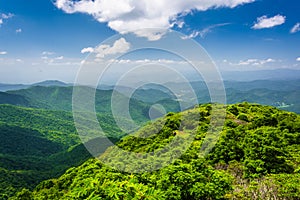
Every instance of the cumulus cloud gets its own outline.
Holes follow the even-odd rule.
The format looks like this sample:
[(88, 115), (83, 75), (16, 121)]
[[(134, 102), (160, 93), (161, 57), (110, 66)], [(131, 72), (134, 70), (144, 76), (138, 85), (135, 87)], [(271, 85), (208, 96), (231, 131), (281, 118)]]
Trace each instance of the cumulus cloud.
[(190, 12), (193, 10), (204, 11), (217, 8), (224, 7), (234, 8), (235, 7), (242, 4), (254, 2), (256, 0), (228, 0), (224, 1), (220, 0), (153, 0), (75, 0), (56, 0), (55, 3), (56, 7), (67, 13), (85, 13), (91, 15), (98, 21), (102, 23), (107, 23), (110, 28), (122, 34), (130, 32), (142, 37), (146, 37), (150, 40), (158, 40), (164, 35), (165, 31), (175, 25), (182, 27), (184, 23), (176, 18)]
[(295, 33), (300, 31), (300, 23), (296, 23), (292, 28), (290, 31), (290, 33)]
[(99, 46), (95, 48), (90, 47), (84, 48), (81, 51), (81, 53), (92, 53), (92, 52), (96, 53), (96, 58), (101, 59), (102, 59), (107, 55), (111, 55), (119, 53), (124, 53), (128, 50), (130, 49), (130, 43), (125, 40), (124, 38), (119, 38), (121, 39), (116, 40), (112, 46), (104, 44)]
[(6, 55), (8, 53), (5, 51), (0, 51), (0, 55)]
[(285, 22), (286, 17), (281, 15), (277, 15), (273, 17), (268, 18), (265, 14), (264, 16), (257, 18), (257, 21), (252, 28), (253, 29), (259, 29), (270, 28), (280, 25), (284, 24)]
[(300, 62), (300, 58), (299, 56), (296, 60), (296, 61)]
[(83, 48), (81, 51), (82, 54), (86, 53), (90, 53), (94, 52), (94, 48), (90, 47), (86, 47), (88, 48)]
[(21, 33), (22, 31), (22, 29), (20, 28), (18, 29), (16, 29), (16, 33)]

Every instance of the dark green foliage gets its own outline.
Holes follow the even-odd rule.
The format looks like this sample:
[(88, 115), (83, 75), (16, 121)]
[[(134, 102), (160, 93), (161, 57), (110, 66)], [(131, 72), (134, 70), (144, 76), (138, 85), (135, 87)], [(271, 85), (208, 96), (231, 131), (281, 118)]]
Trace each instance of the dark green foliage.
[(247, 115), (243, 114), (239, 114), (241, 115), (238, 115), (237, 119), (247, 122), (249, 121)]
[(50, 141), (43, 137), (38, 131), (34, 131), (30, 129), (21, 128), (16, 126), (11, 126), (0, 124), (0, 154), (6, 154), (18, 156), (48, 156), (52, 154), (57, 153), (63, 149), (63, 145)]
[(0, 104), (4, 104), (21, 105), (28, 106), (29, 104), (28, 100), (23, 96), (15, 94), (11, 94), (3, 92), (0, 92)]
[(214, 163), (224, 162), (228, 164), (232, 161), (241, 161), (244, 165), (244, 175), (247, 177), (257, 177), (271, 173), (292, 173), (297, 167), (296, 163), (293, 164), (287, 160), (292, 160), (293, 155), (290, 154), (289, 146), (295, 144), (299, 145), (299, 135), (298, 126), (300, 119), (299, 115), (278, 110), (268, 106), (262, 106), (244, 103), (241, 104), (229, 106), (229, 113), (223, 133), (218, 143), (207, 157)]
[[(0, 195), (0, 199), (6, 199), (17, 191), (24, 187), (31, 189), (43, 180), (61, 175), (64, 171), (70, 167), (79, 165), (92, 156), (89, 153), (81, 142), (75, 129), (73, 120), (72, 113), (61, 111), (56, 111), (19, 107), (11, 105), (0, 105)], [(98, 115), (98, 118), (102, 120), (101, 123), (106, 125), (102, 128), (107, 132), (117, 135), (120, 134), (120, 130), (115, 127), (117, 126), (111, 125), (114, 121), (106, 115)], [(111, 138), (112, 142), (116, 142), (119, 138)]]

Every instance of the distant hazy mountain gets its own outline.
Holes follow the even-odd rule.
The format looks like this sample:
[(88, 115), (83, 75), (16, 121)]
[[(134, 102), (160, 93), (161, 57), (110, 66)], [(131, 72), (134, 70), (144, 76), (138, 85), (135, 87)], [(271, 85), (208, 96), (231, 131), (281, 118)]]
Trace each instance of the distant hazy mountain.
[(300, 75), (300, 70), (284, 69), (278, 69), (274, 70), (268, 70), (248, 71), (221, 71), (221, 73), (223, 80), (232, 81), (240, 81), (247, 82), (245, 81), (265, 80), (290, 80), (299, 79)]
[[(275, 106), (287, 110), (300, 113), (300, 78), (293, 80), (259, 80), (247, 82), (235, 81), (224, 81), (224, 85), (226, 89), (227, 103), (234, 103), (246, 101), (256, 103)], [(73, 88), (67, 84), (59, 81), (46, 81), (37, 83), (30, 87), (25, 89), (10, 91), (6, 93), (0, 93), (0, 104), (9, 104), (18, 105), (56, 110), (61, 110), (72, 111), (72, 94)], [(192, 92), (183, 87), (183, 83), (170, 83), (165, 83), (165, 87), (154, 84), (148, 84), (136, 90), (126, 87), (119, 86), (115, 89), (121, 94), (126, 95), (129, 91), (133, 90), (132, 99), (130, 102), (130, 107), (135, 114), (140, 117), (148, 115), (148, 110), (149, 106), (158, 103), (168, 108), (167, 111), (179, 111), (178, 105), (178, 101), (186, 101), (181, 99), (176, 99), (176, 96), (182, 96), (186, 99), (193, 98)], [(106, 112), (110, 111), (110, 104), (113, 86), (107, 86), (101, 90), (97, 89), (96, 102), (96, 109), (100, 112)], [(191, 82), (192, 89), (197, 95), (198, 103), (206, 103), (211, 101), (206, 84), (202, 81)], [(173, 94), (168, 88), (177, 88), (180, 94)]]
[(32, 84), (10, 84), (0, 83), (0, 91), (3, 92), (9, 91), (12, 90), (17, 90), (26, 89), (32, 86), (47, 86), (45, 87), (52, 86), (57, 86), (64, 87), (72, 85), (73, 84), (69, 84), (56, 80), (47, 80), (45, 81), (44, 81)]
[(17, 90), (24, 89), (30, 87), (29, 85), (19, 84), (8, 84), (0, 83), (0, 91), (4, 92), (6, 91), (13, 90)]
[(70, 86), (71, 85), (57, 80), (47, 80), (45, 81), (39, 82), (31, 85), (34, 86), (58, 86), (62, 87), (66, 86)]
[(284, 91), (300, 90), (300, 77), (299, 75), (299, 79), (291, 80), (257, 80), (248, 82), (236, 81), (224, 81), (224, 84), (226, 88), (231, 88), (243, 91), (245, 91), (253, 89), (262, 88), (271, 90)]
[[(264, 80), (259, 81), (241, 82), (226, 81), (224, 84), (226, 88), (226, 93), (227, 103), (234, 103), (246, 101), (256, 103), (275, 106), (282, 109), (295, 112), (300, 113), (300, 80), (280, 80), (276, 81)], [(5, 92), (0, 93), (0, 104), (8, 104), (19, 105), (28, 107), (43, 108), (54, 110), (59, 110), (72, 111), (72, 97), (73, 87), (65, 87), (65, 84), (56, 82), (56, 84), (60, 84), (64, 85), (63, 87), (57, 86), (35, 86), (25, 89)], [(160, 87), (157, 85), (148, 85), (137, 90), (132, 94), (130, 102), (130, 111), (139, 119), (147, 117), (150, 106), (154, 104), (160, 104), (167, 109), (167, 112), (173, 111), (174, 112), (180, 111), (178, 101), (183, 101), (175, 96), (192, 97), (191, 91), (185, 89), (181, 83), (167, 83), (168, 86), (178, 88), (180, 92), (179, 94), (173, 94), (164, 87)], [(110, 109), (112, 90), (97, 90), (96, 99), (96, 111), (106, 113), (111, 111)], [(191, 85), (198, 98), (198, 103), (206, 103), (211, 101), (207, 88), (204, 82), (192, 82)], [(125, 87), (117, 88), (119, 95), (126, 94), (126, 91), (131, 89)], [(44, 85), (54, 84), (55, 82), (45, 82)]]

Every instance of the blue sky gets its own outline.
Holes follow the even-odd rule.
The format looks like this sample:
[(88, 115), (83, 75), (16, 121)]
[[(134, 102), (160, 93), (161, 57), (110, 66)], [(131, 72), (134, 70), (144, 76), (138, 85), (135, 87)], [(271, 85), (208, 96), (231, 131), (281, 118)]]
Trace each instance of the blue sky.
[(25, 83), (34, 82), (46, 79), (57, 79), (69, 82), (73, 81), (82, 60), (86, 57), (88, 53), (81, 53), (83, 49), (88, 47), (92, 48), (116, 33), (131, 32), (151, 39), (153, 33), (138, 33), (133, 30), (134, 26), (148, 26), (176, 30), (195, 40), (203, 46), (221, 70), (260, 70), (284, 68), (300, 69), (300, 17), (299, 12), (300, 2), (292, 0), (229, 0), (224, 3), (218, 0), (196, 2), (191, 0), (183, 1), (173, 1), (165, 0), (149, 1), (143, 5), (140, 1), (86, 0), (86, 5), (79, 1), (74, 2), (67, 0), (50, 1), (46, 0), (0, 0), (0, 82), (6, 82), (11, 83), (16, 82)]

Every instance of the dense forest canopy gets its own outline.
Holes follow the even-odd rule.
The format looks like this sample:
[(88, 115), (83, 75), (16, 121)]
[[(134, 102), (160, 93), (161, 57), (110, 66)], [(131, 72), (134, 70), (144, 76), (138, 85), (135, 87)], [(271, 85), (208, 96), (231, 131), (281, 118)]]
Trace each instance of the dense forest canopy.
[[(195, 138), (188, 150), (171, 164), (156, 171), (137, 173), (124, 172), (108, 167), (94, 158), (90, 159), (80, 166), (69, 169), (66, 173), (56, 179), (52, 179), (42, 182), (33, 190), (24, 189), (15, 196), (16, 199), (24, 198), (41, 199), (270, 199), (274, 198), (283, 199), (298, 199), (300, 194), (299, 186), (300, 182), (300, 157), (299, 153), (300, 145), (300, 116), (294, 113), (279, 110), (269, 106), (263, 106), (256, 104), (242, 103), (227, 106), (227, 114), (224, 127), (220, 134), (220, 138), (210, 153), (203, 157), (198, 154), (200, 150), (209, 126), (210, 118), (211, 104), (205, 104), (185, 112), (190, 115), (199, 114), (200, 119), (191, 118), (190, 123), (198, 123)], [(133, 135), (122, 138), (116, 145), (122, 149), (137, 153), (150, 152), (159, 149), (172, 140), (185, 137), (191, 127), (187, 122), (182, 126), (175, 125), (180, 123), (181, 117), (185, 113), (171, 113), (165, 116), (166, 125), (156, 134), (145, 138), (140, 136), (152, 131), (156, 126), (160, 126), (160, 120), (147, 125)], [(116, 156), (121, 165), (125, 158), (121, 154)], [(111, 158), (104, 153), (101, 158), (103, 160)], [(114, 152), (116, 147), (110, 147), (110, 152)], [(142, 163), (136, 163), (136, 167), (144, 164)], [(161, 163), (153, 162), (153, 166)], [(128, 162), (135, 162), (133, 159)]]

